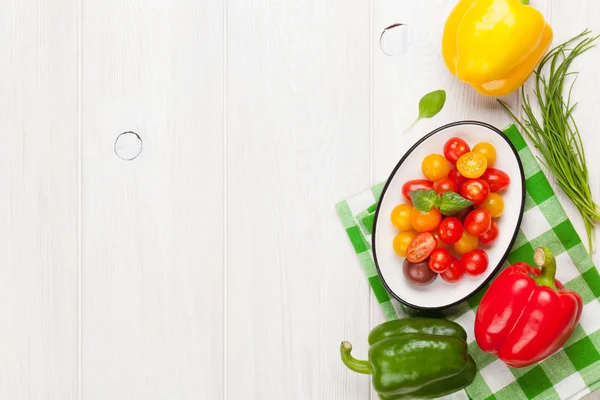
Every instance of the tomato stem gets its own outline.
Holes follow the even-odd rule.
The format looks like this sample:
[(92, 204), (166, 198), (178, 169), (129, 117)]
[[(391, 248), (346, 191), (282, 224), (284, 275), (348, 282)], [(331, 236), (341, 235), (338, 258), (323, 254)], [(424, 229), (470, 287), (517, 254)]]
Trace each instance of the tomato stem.
[(525, 5), (529, 5), (529, 0), (521, 0), (521, 4)]
[(542, 247), (536, 249), (534, 253), (534, 261), (537, 266), (541, 268), (541, 272), (539, 276), (534, 277), (534, 279), (539, 285), (548, 287), (552, 289), (557, 290), (554, 280), (555, 280), (556, 268), (556, 262), (555, 258), (550, 250), (546, 247)]

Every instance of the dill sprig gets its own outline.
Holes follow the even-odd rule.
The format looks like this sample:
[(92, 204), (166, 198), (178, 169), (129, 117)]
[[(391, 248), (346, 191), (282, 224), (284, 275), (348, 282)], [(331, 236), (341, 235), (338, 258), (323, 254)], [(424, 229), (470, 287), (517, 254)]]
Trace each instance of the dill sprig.
[[(583, 219), (588, 238), (589, 252), (593, 253), (594, 224), (600, 221), (600, 206), (593, 200), (588, 181), (588, 170), (580, 133), (572, 113), (578, 104), (571, 102), (571, 93), (577, 78), (577, 73), (568, 71), (575, 58), (594, 47), (599, 36), (590, 37), (591, 31), (587, 30), (550, 50), (542, 60), (535, 72), (535, 86), (533, 94), (541, 112), (542, 120), (538, 120), (534, 113), (531, 101), (523, 86), (521, 93), (522, 99), (523, 120), (519, 120), (503, 101), (498, 100), (501, 104), (541, 153), (540, 162), (554, 175), (557, 184), (571, 200), (579, 211)], [(563, 94), (567, 77), (576, 75), (568, 90), (566, 100)], [(547, 68), (547, 76), (543, 75), (543, 68)]]

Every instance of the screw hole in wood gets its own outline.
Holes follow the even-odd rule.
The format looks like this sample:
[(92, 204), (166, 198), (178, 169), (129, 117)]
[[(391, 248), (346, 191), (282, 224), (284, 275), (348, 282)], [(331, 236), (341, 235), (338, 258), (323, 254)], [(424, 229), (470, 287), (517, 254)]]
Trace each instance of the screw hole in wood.
[(140, 154), (142, 150), (143, 146), (143, 142), (140, 136), (136, 133), (131, 131), (127, 131), (122, 133), (118, 135), (115, 141), (114, 147), (114, 151), (117, 156), (121, 159), (125, 161), (131, 161), (137, 158)]

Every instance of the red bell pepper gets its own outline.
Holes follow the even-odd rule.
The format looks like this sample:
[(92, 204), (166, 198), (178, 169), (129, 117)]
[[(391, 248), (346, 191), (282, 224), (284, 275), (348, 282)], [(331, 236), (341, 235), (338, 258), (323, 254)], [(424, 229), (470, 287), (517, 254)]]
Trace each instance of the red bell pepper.
[(475, 325), (475, 335), (477, 343), (483, 351), (495, 354), (507, 364), (515, 368), (525, 367), (546, 358), (558, 350), (566, 341), (573, 332), (580, 318), (583, 306), (582, 298), (574, 291), (566, 290), (560, 282), (554, 279), (556, 271), (556, 261), (548, 248), (537, 248), (534, 255), (535, 262), (541, 269), (530, 266), (525, 263), (518, 263), (505, 269), (492, 284), (482, 299), (477, 311)]

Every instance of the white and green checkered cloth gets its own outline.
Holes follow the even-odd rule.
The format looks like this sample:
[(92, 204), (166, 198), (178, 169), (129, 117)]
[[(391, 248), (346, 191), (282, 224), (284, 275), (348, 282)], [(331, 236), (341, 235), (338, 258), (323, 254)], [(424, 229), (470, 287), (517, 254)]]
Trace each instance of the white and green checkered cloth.
[(516, 128), (512, 126), (504, 131), (518, 151), (524, 167), (527, 191), (524, 218), (516, 241), (503, 268), (518, 261), (523, 261), (533, 265), (534, 248), (544, 245), (550, 248), (555, 255), (558, 265), (557, 277), (566, 287), (579, 293), (585, 304), (580, 323), (572, 336), (560, 351), (540, 363), (520, 369), (510, 367), (493, 355), (481, 351), (474, 340), (473, 329), (476, 309), (487, 287), (468, 300), (443, 312), (425, 313), (406, 308), (394, 300), (386, 291), (377, 273), (371, 250), (371, 230), (375, 209), (383, 188), (382, 183), (363, 193), (336, 205), (337, 211), (386, 319), (391, 320), (407, 315), (419, 315), (448, 318), (462, 325), (468, 333), (469, 350), (478, 367), (478, 373), (473, 383), (464, 391), (454, 394), (455, 398), (512, 400), (523, 399), (578, 399), (600, 387), (600, 276), (585, 248), (534, 156)]

